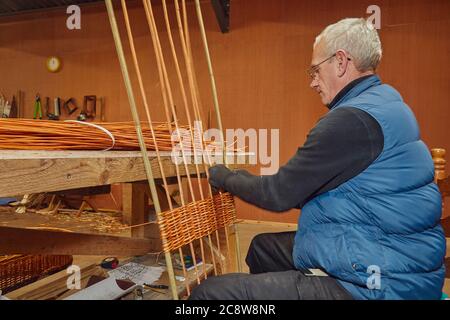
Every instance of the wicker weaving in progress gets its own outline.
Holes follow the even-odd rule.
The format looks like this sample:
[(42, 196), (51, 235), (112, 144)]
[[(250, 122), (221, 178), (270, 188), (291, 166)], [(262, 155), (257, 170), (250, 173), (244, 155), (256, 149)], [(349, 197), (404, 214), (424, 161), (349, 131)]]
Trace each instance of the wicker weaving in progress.
[(27, 284), (35, 281), (42, 277), (62, 270), (72, 264), (73, 258), (69, 255), (10, 255), (6, 256), (0, 256), (0, 289), (3, 294), (10, 292)]
[(185, 245), (209, 235), (216, 231), (234, 224), (236, 220), (236, 213), (233, 196), (228, 193), (221, 193), (210, 198), (190, 203), (185, 206), (168, 211), (160, 213), (158, 221), (160, 228), (163, 241), (163, 251), (169, 252), (180, 248)]
[[(156, 213), (161, 236), (171, 291), (173, 298), (178, 299), (177, 285), (171, 256), (175, 250), (180, 257), (184, 256), (183, 250), (188, 250), (193, 262), (197, 284), (209, 276), (203, 263), (203, 273), (197, 272), (197, 254), (201, 261), (206, 262), (207, 252), (204, 242), (208, 244), (215, 276), (219, 271), (226, 272), (228, 263), (231, 259), (228, 227), (235, 224), (236, 217), (233, 200), (231, 194), (222, 194), (214, 196), (210, 185), (208, 189), (209, 196), (203, 192), (200, 181), (201, 177), (198, 164), (196, 167), (199, 194), (195, 192), (195, 182), (187, 175), (187, 192), (183, 191), (179, 165), (176, 164), (177, 178), (180, 194), (180, 207), (175, 208), (171, 202), (164, 171), (160, 162), (160, 169), (169, 209), (161, 210), (154, 177), (148, 158), (143, 137), (137, 130), (150, 190)], [(173, 89), (178, 85), (189, 127), (194, 128), (193, 121), (202, 121), (202, 107), (192, 54), (186, 0), (173, 0), (174, 18), (172, 22), (179, 28), (172, 28), (166, 0), (162, 0), (162, 4), (167, 37), (171, 49), (166, 55), (160, 40), (160, 35), (150, 0), (142, 0), (153, 46), (167, 124), (173, 122), (177, 131), (179, 122), (175, 106)], [(105, 0), (117, 53), (130, 105), (130, 111), (137, 126), (140, 122), (133, 87), (112, 0)], [(125, 0), (121, 0), (122, 11), (134, 68), (137, 76), (139, 92), (146, 111), (147, 120), (151, 127), (152, 121), (146, 89), (142, 74), (133, 34), (132, 25)], [(223, 129), (213, 69), (199, 0), (195, 0), (195, 9), (210, 77), (211, 87), (218, 130), (223, 134)], [(172, 60), (178, 81), (171, 83), (166, 62)], [(182, 268), (186, 293), (190, 296), (190, 285), (188, 281), (186, 266), (181, 258)], [(235, 231), (236, 260), (238, 272), (241, 270), (238, 235)], [(226, 259), (221, 253), (219, 231), (224, 233), (227, 255)], [(223, 135), (219, 140), (225, 165), (226, 161)], [(209, 178), (207, 166), (213, 165), (210, 158), (206, 157), (207, 164), (203, 163), (205, 174)], [(186, 161), (181, 166), (188, 172)], [(186, 66), (185, 77), (183, 75), (182, 66)], [(173, 32), (179, 33), (177, 37), (172, 37)], [(178, 53), (175, 39), (179, 41)], [(200, 252), (196, 252), (194, 246), (198, 246)], [(215, 235), (216, 243), (212, 242)], [(200, 145), (206, 145), (203, 140)], [(190, 140), (195, 141), (194, 135)]]

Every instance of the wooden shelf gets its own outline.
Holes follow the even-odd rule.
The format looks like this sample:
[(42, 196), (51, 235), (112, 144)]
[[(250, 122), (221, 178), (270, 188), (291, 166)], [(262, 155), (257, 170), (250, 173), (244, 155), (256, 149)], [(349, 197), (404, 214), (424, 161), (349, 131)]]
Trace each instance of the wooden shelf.
[[(0, 155), (0, 197), (8, 197), (27, 194), (59, 191), (120, 183), (141, 181), (147, 179), (141, 154), (137, 151), (126, 152), (118, 151), (8, 151), (1, 150)], [(162, 158), (164, 172), (167, 178), (176, 177), (176, 168), (170, 156), (166, 155)], [(153, 176), (157, 179), (161, 178), (161, 174), (155, 153), (150, 153)], [(189, 164), (188, 169), (190, 175), (196, 174), (195, 164)], [(180, 164), (179, 168), (181, 176), (186, 176), (185, 166)], [(204, 165), (198, 165), (200, 173), (204, 173)], [(244, 165), (237, 165), (232, 167), (242, 167)]]

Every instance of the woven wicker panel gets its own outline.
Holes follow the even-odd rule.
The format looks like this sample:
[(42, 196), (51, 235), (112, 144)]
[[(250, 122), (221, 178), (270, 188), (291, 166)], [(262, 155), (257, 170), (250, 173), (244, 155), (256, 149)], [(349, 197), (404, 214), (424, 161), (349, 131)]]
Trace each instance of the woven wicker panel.
[(196, 240), (211, 234), (217, 230), (233, 224), (236, 220), (236, 213), (233, 196), (228, 193), (221, 193), (211, 198), (194, 202), (182, 207), (158, 214), (158, 221), (161, 232), (161, 237), (163, 241), (163, 249), (166, 253), (177, 249)]
[(37, 280), (41, 277), (61, 270), (72, 264), (73, 259), (72, 256), (64, 255), (12, 255), (8, 256), (0, 256), (0, 289), (4, 293), (12, 291)]

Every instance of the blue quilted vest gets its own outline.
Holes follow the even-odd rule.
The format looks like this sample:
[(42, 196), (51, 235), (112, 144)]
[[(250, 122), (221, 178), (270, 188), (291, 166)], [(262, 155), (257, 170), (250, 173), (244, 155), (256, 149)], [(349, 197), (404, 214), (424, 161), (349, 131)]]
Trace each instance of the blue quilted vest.
[(444, 259), (446, 243), (440, 220), (442, 207), (441, 196), (434, 180), (434, 166), (428, 149), (420, 137), (418, 125), (412, 112), (395, 89), (381, 82), (375, 75), (362, 81), (349, 91), (329, 112), (333, 112), (340, 107), (355, 107), (368, 113), (380, 124), (384, 137), (384, 148), (376, 160), (363, 172), (332, 190), (314, 198), (303, 207), (295, 240), (293, 256), (297, 269), (312, 268), (321, 268), (334, 277), (357, 299), (440, 299), (445, 275)]

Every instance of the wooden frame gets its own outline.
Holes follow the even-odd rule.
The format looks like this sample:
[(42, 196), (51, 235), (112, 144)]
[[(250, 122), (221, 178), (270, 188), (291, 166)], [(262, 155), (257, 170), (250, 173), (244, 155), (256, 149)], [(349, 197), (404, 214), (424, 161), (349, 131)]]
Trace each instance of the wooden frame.
[[(0, 157), (0, 197), (7, 197), (32, 193), (51, 192), (119, 183), (143, 181), (147, 179), (141, 153), (137, 151), (109, 151), (105, 152), (99, 151), (1, 151)], [(175, 166), (172, 162), (170, 156), (166, 156), (162, 160), (164, 171), (167, 177), (176, 177)], [(161, 175), (156, 157), (151, 154), (149, 159), (155, 179), (160, 179)], [(195, 165), (188, 165), (189, 174), (193, 175), (196, 173)], [(186, 176), (186, 171), (180, 166), (180, 175)]]

